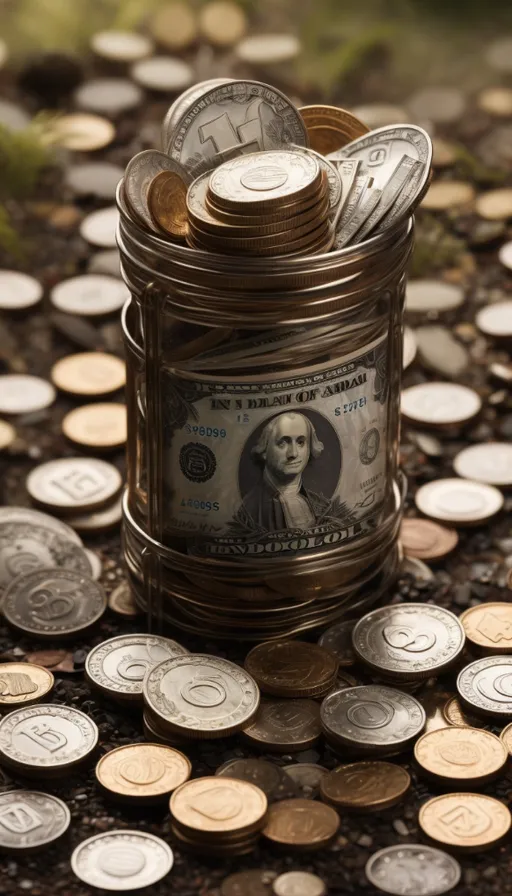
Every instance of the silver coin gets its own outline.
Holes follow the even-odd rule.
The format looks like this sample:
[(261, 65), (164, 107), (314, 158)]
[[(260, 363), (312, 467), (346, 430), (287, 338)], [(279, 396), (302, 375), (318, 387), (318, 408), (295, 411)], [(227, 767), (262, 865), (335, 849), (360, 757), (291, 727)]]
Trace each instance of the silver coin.
[(331, 161), (319, 153), (309, 148), (293, 145), (293, 150), (309, 155), (317, 159), (320, 168), (325, 174), (327, 178), (329, 194), (329, 206), (331, 214), (337, 210), (342, 198), (342, 181), (340, 173), (337, 166)]
[(26, 487), (33, 500), (42, 505), (58, 508), (63, 511), (95, 509), (106, 503), (118, 494), (122, 486), (122, 478), (116, 467), (109, 463), (96, 458), (82, 457), (73, 458), (69, 457), (50, 461), (40, 465), (30, 472), (26, 481)]
[(463, 304), (465, 297), (465, 291), (460, 285), (447, 283), (439, 280), (429, 279), (410, 279), (406, 288), (406, 311), (422, 313), (453, 310)]
[(255, 680), (243, 669), (230, 661), (207, 655), (190, 654), (161, 662), (149, 672), (144, 681), (143, 689), (144, 699), (152, 711), (165, 723), (179, 733), (193, 732), (195, 737), (220, 737), (240, 729), (251, 721), (259, 706), (259, 690)]
[(368, 861), (365, 868), (366, 875), (371, 884), (382, 891), (397, 896), (442, 896), (458, 884), (461, 877), (461, 869), (459, 863), (452, 857), (442, 851), (423, 844), (402, 844), (384, 848), (373, 855)]
[(194, 73), (192, 67), (182, 60), (169, 56), (154, 56), (137, 62), (130, 68), (130, 76), (137, 83), (148, 90), (167, 92), (180, 92), (194, 80)]
[(378, 224), (395, 203), (398, 197), (406, 187), (417, 169), (419, 163), (407, 155), (404, 155), (399, 162), (387, 181), (382, 191), (382, 195), (379, 204), (368, 217), (361, 227), (358, 233), (358, 241), (363, 240)]
[(493, 486), (464, 479), (448, 478), (433, 480), (420, 487), (415, 494), (415, 502), (418, 509), (427, 516), (442, 522), (449, 522), (460, 525), (472, 525), (488, 519), (500, 511), (504, 503), (504, 498), (501, 492)]
[(191, 169), (205, 158), (211, 158), (217, 153), (249, 140), (257, 142), (261, 151), (283, 148), (292, 143), (308, 147), (307, 130), (298, 111), (280, 91), (256, 81), (232, 81), (205, 91), (193, 106), (189, 108), (176, 125), (168, 147), (169, 156)]
[(114, 200), (117, 186), (123, 175), (123, 169), (118, 165), (103, 161), (93, 162), (71, 165), (64, 170), (65, 184), (78, 196), (91, 196), (106, 200)]
[(82, 533), (99, 533), (116, 527), (120, 524), (122, 517), (122, 500), (120, 496), (115, 502), (90, 514), (82, 514), (75, 516), (69, 517), (69, 521), (73, 528)]
[(353, 180), (350, 192), (342, 204), (341, 212), (336, 215), (334, 220), (335, 234), (335, 241), (339, 234), (341, 238), (348, 223), (351, 219), (366, 193), (372, 184), (372, 178), (360, 173)]
[(88, 577), (91, 573), (91, 565), (83, 547), (52, 529), (43, 526), (19, 521), (21, 522), (0, 522), (0, 587), (6, 588), (12, 580), (18, 576), (38, 569), (59, 567), (77, 572)]
[(337, 623), (330, 627), (322, 634), (318, 640), (319, 645), (331, 651), (337, 657), (340, 666), (350, 666), (354, 664), (355, 658), (352, 642), (352, 632), (355, 624), (354, 619)]
[(299, 871), (289, 871), (280, 875), (273, 881), (272, 888), (273, 896), (326, 896), (327, 891), (324, 882), (315, 874), (309, 872)]
[(58, 775), (66, 773), (86, 760), (97, 746), (99, 733), (96, 724), (84, 713), (76, 709), (60, 705), (39, 704), (10, 712), (0, 720), (0, 759), (9, 767), (14, 768), (28, 776)]
[(134, 156), (127, 165), (123, 182), (126, 199), (132, 210), (143, 223), (153, 231), (158, 232), (158, 228), (154, 224), (148, 205), (148, 194), (151, 183), (158, 174), (164, 171), (169, 171), (178, 175), (187, 186), (191, 184), (192, 178), (185, 168), (163, 153), (153, 150), (146, 150)]
[(334, 249), (340, 249), (350, 244), (359, 232), (361, 228), (370, 217), (376, 210), (380, 203), (383, 191), (375, 188), (367, 188), (350, 219), (343, 227), (337, 230), (334, 245)]
[(464, 648), (465, 638), (464, 628), (453, 613), (441, 607), (419, 603), (404, 604), (387, 606), (371, 611), (356, 623), (352, 636), (355, 653), (362, 662), (374, 670), (390, 677), (402, 677), (409, 680), (427, 678), (440, 673), (455, 662)]
[(25, 309), (37, 304), (41, 299), (43, 295), (43, 286), (34, 278), (24, 273), (8, 270), (0, 270), (0, 308), (3, 310), (14, 310)]
[(130, 31), (112, 30), (106, 30), (94, 34), (91, 39), (91, 47), (98, 56), (116, 62), (134, 62), (151, 54), (153, 50), (153, 44), (150, 38), (145, 35)]
[(512, 445), (507, 442), (486, 442), (479, 445), (471, 445), (459, 452), (453, 459), (453, 466), (456, 473), (461, 477), (501, 487), (507, 487), (512, 485)]
[(34, 634), (40, 638), (69, 636), (87, 629), (100, 619), (106, 609), (107, 603), (105, 592), (90, 576), (86, 576), (71, 569), (38, 569), (19, 576), (7, 587), (2, 604), (2, 610), (7, 622), (25, 633)]
[(283, 766), (284, 770), (293, 781), (300, 791), (300, 796), (304, 798), (313, 799), (319, 795), (321, 781), (328, 774), (328, 770), (322, 766), (314, 763), (294, 763), (294, 764)]
[(246, 203), (249, 209), (251, 202), (260, 205), (268, 200), (289, 202), (298, 194), (311, 188), (320, 181), (320, 166), (316, 158), (293, 150), (283, 150), (245, 155), (226, 162), (214, 171), (210, 178), (209, 185), (210, 192), (216, 200)]
[(423, 708), (415, 698), (394, 688), (377, 685), (364, 685), (337, 691), (326, 697), (321, 704), (321, 721), (324, 732), (331, 740), (346, 746), (366, 751), (379, 752), (397, 751), (410, 745), (422, 730), (425, 724), (426, 716)]
[(119, 221), (119, 213), (116, 205), (92, 212), (83, 219), (80, 225), (80, 233), (83, 238), (92, 245), (104, 248), (116, 248), (116, 234)]
[(508, 718), (512, 717), (512, 656), (494, 656), (477, 660), (471, 663), (460, 672), (457, 681), (457, 688), (459, 695), (466, 706), (478, 713), (485, 715), (499, 716)]
[(405, 325), (403, 333), (403, 369), (405, 370), (414, 361), (417, 351), (417, 344), (414, 332), (410, 327), (406, 326)]
[(142, 699), (143, 681), (148, 671), (164, 660), (189, 653), (186, 649), (172, 639), (146, 634), (130, 634), (115, 637), (103, 642), (91, 650), (86, 658), (85, 671), (88, 680), (110, 696), (119, 699)]
[(453, 87), (434, 86), (422, 88), (410, 98), (407, 104), (409, 112), (418, 120), (428, 120), (435, 123), (451, 123), (460, 119), (464, 113), (467, 103), (466, 98), (459, 88)]
[(70, 812), (66, 804), (55, 796), (37, 791), (21, 790), (14, 790), (0, 795), (0, 849), (11, 852), (22, 852), (42, 849), (62, 836), (70, 825)]
[(71, 858), (71, 867), (76, 876), (88, 885), (105, 890), (124, 892), (149, 886), (159, 881), (168, 874), (172, 867), (174, 859), (172, 850), (162, 839), (150, 834), (133, 830), (119, 830), (95, 835), (82, 842), (73, 852)]
[(103, 274), (90, 273), (70, 278), (56, 285), (51, 291), (50, 298), (53, 306), (60, 311), (70, 314), (92, 317), (110, 314), (121, 309), (130, 295), (129, 291), (121, 279)]
[(162, 125), (162, 145), (165, 151), (168, 152), (168, 147), (175, 127), (188, 109), (194, 106), (198, 99), (208, 90), (219, 86), (233, 80), (228, 78), (220, 78), (216, 79), (210, 79), (199, 82), (181, 93), (179, 97), (171, 104), (164, 118)]
[(140, 105), (144, 99), (144, 93), (141, 88), (128, 79), (122, 78), (99, 78), (87, 81), (76, 89), (73, 95), (74, 102), (78, 108), (110, 117), (115, 117)]
[(39, 525), (51, 529), (69, 540), (77, 544), (82, 545), (82, 541), (76, 532), (71, 527), (62, 521), (40, 511), (29, 508), (14, 506), (8, 506), (4, 507), (0, 507), (0, 524), (6, 522), (24, 522), (30, 525)]
[(296, 797), (298, 793), (294, 783), (284, 769), (274, 763), (261, 759), (250, 759), (237, 759), (229, 760), (219, 767), (215, 773), (216, 776), (234, 778), (251, 782), (260, 788), (265, 794), (270, 802), (278, 800)]
[(26, 414), (47, 408), (55, 401), (56, 391), (51, 383), (39, 377), (19, 374), (2, 374), (0, 378), (0, 413), (11, 414)]

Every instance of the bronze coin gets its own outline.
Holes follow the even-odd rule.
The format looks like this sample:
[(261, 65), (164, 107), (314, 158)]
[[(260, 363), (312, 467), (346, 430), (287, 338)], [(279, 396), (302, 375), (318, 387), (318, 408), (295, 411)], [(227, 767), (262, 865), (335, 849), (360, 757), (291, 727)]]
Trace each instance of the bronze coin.
[(449, 725), (457, 727), (482, 728), (486, 728), (486, 723), (481, 719), (473, 715), (466, 712), (462, 707), (457, 697), (450, 697), (446, 703), (443, 710), (443, 714)]
[(288, 775), (285, 770), (276, 764), (262, 759), (241, 759), (230, 759), (217, 769), (215, 775), (221, 777), (228, 777), (251, 782), (260, 788), (265, 794), (270, 802), (280, 799), (293, 797), (297, 795), (297, 789), (292, 779)]
[(268, 839), (274, 843), (290, 848), (305, 849), (317, 849), (327, 846), (335, 837), (339, 827), (340, 820), (337, 812), (331, 807), (313, 800), (299, 798), (276, 803), (269, 807), (266, 823), (262, 833)]
[(319, 740), (321, 732), (319, 704), (311, 699), (296, 699), (294, 700), (265, 700), (261, 702), (255, 717), (249, 726), (243, 730), (243, 735), (252, 745), (270, 752), (293, 752), (310, 748)]
[(52, 672), (58, 672), (73, 673), (75, 670), (72, 653), (64, 650), (49, 649), (35, 652), (25, 655), (25, 662), (32, 663), (43, 667)]
[(335, 151), (369, 132), (369, 128), (354, 115), (346, 110), (336, 107), (324, 105), (312, 105), (299, 108), (300, 113), (306, 125), (311, 148), (325, 156)]
[(152, 219), (159, 228), (169, 235), (182, 239), (186, 236), (188, 228), (187, 206), (186, 201), (188, 185), (173, 171), (161, 171), (151, 182), (148, 193), (148, 204)]
[(512, 604), (504, 602), (489, 602), (468, 609), (458, 618), (463, 626), (468, 640), (486, 654), (512, 654)]
[(337, 658), (327, 650), (315, 644), (297, 641), (277, 641), (259, 645), (251, 650), (245, 661), (245, 668), (256, 680), (262, 691), (277, 696), (301, 697), (314, 696), (326, 693), (334, 682), (339, 666)]
[(177, 750), (158, 744), (146, 744), (139, 743), (120, 746), (110, 751), (99, 760), (96, 767), (96, 777), (101, 787), (114, 797), (135, 801), (157, 801), (169, 797), (172, 792), (189, 778), (191, 773), (191, 763), (184, 754)]
[(466, 727), (457, 727), (453, 726), (424, 734), (416, 743), (414, 749), (414, 756), (421, 769), (431, 778), (444, 784), (456, 784), (465, 788), (481, 785), (493, 780), (503, 772), (508, 761), (508, 750), (501, 740), (490, 732)]
[(448, 555), (458, 545), (458, 535), (456, 530), (441, 525), (430, 520), (415, 518), (406, 518), (402, 520), (400, 531), (400, 539), (405, 555), (425, 560), (434, 559), (440, 559)]
[(381, 761), (362, 761), (339, 766), (324, 777), (320, 784), (320, 792), (322, 799), (338, 808), (344, 808), (362, 812), (371, 811), (379, 811), (393, 806), (400, 802), (411, 786), (411, 777), (405, 769), (392, 763)]
[(51, 672), (42, 666), (29, 663), (7, 662), (9, 663), (0, 663), (0, 710), (11, 710), (39, 702), (50, 693), (54, 685), (54, 678)]
[(500, 801), (487, 795), (472, 793), (449, 793), (431, 799), (424, 803), (419, 812), (419, 825), (427, 836), (438, 843), (464, 852), (473, 852), (492, 847), (501, 841), (510, 830), (512, 819), (509, 809)]

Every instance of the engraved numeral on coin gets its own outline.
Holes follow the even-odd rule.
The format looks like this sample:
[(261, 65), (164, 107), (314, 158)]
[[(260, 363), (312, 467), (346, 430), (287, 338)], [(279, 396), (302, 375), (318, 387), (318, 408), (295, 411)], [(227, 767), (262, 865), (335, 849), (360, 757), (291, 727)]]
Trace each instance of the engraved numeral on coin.
[(185, 683), (181, 689), (181, 695), (185, 701), (194, 706), (208, 707), (212, 707), (220, 705), (226, 700), (227, 694), (220, 677), (208, 677), (198, 676)]
[(347, 711), (347, 716), (350, 722), (360, 728), (373, 729), (379, 728), (389, 724), (394, 715), (394, 710), (391, 704), (384, 702), (380, 703), (374, 702), (366, 701), (353, 704)]
[(369, 153), (366, 163), (369, 167), (378, 167), (383, 164), (388, 160), (388, 146), (381, 144), (379, 147), (379, 145), (372, 147)]
[(8, 696), (12, 697), (31, 694), (37, 691), (37, 686), (26, 673), (3, 673), (0, 678), (0, 696), (4, 697)]
[(261, 121), (259, 115), (251, 118), (248, 117), (253, 104), (248, 108), (245, 122), (235, 128), (227, 113), (207, 122), (198, 129), (200, 139), (203, 144), (211, 139), (215, 153), (228, 150), (237, 144), (249, 142), (257, 142), (259, 149), (262, 149), (262, 140)]
[(88, 499), (102, 489), (103, 483), (90, 473), (85, 473), (81, 470), (75, 469), (60, 478), (53, 478), (51, 481), (54, 486), (62, 491), (65, 495), (73, 500)]
[(11, 833), (23, 835), (35, 830), (43, 824), (43, 820), (36, 810), (20, 801), (0, 809), (0, 826)]
[(512, 641), (512, 623), (506, 621), (500, 618), (491, 612), (486, 612), (479, 624), (476, 626), (476, 630), (480, 632), (483, 636), (496, 643), (502, 640)]
[(383, 637), (390, 646), (396, 649), (401, 649), (410, 652), (422, 652), (429, 649), (434, 646), (436, 639), (434, 632), (419, 633), (406, 626), (386, 626), (383, 630)]
[(73, 611), (75, 605), (73, 599), (69, 596), (62, 594), (55, 595), (49, 589), (40, 589), (31, 593), (28, 599), (28, 604), (34, 619), (43, 623), (64, 617)]
[(479, 807), (476, 809), (465, 806), (455, 806), (439, 818), (439, 820), (451, 830), (455, 834), (460, 837), (473, 838), (471, 837), (480, 836), (492, 827), (492, 820), (486, 812)]
[(68, 744), (67, 738), (63, 733), (51, 728), (47, 723), (36, 723), (21, 729), (20, 733), (24, 734), (36, 743), (52, 754)]

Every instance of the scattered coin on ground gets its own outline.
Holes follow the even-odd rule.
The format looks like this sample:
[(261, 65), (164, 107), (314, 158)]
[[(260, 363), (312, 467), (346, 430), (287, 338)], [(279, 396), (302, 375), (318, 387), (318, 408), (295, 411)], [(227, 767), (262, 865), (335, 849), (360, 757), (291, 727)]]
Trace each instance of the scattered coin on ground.
[(124, 829), (95, 835), (80, 843), (73, 852), (71, 858), (71, 867), (76, 876), (85, 883), (96, 888), (124, 892), (150, 886), (164, 878), (172, 868), (174, 859), (172, 850), (163, 840), (153, 835), (139, 831)]
[(211, 0), (199, 11), (199, 28), (204, 38), (215, 46), (224, 47), (232, 46), (242, 39), (247, 30), (247, 18), (242, 8), (232, 0)]
[(46, 462), (35, 468), (27, 477), (26, 486), (31, 497), (35, 502), (64, 512), (93, 509), (101, 506), (114, 498), (121, 491), (122, 480), (120, 473), (113, 465), (97, 458), (69, 457)]
[(355, 663), (355, 657), (352, 644), (352, 633), (355, 623), (353, 619), (348, 621), (340, 622), (328, 628), (320, 637), (318, 641), (319, 645), (329, 650), (336, 656), (340, 667), (349, 667)]
[(503, 654), (512, 653), (512, 604), (504, 602), (487, 602), (474, 607), (471, 607), (462, 613), (459, 618), (465, 630), (467, 639), (484, 653)]
[(409, 387), (402, 390), (401, 399), (401, 412), (407, 419), (417, 423), (433, 426), (442, 426), (459, 425), (473, 419), (481, 410), (482, 402), (479, 396), (474, 390), (456, 383), (428, 382)]
[(53, 778), (73, 772), (87, 761), (96, 747), (98, 740), (98, 729), (95, 723), (84, 713), (76, 709), (60, 705), (36, 704), (37, 705), (12, 711), (0, 720), (0, 758), (5, 765), (28, 777), (44, 778), (48, 776)]
[(0, 309), (5, 310), (22, 310), (34, 306), (40, 301), (43, 295), (43, 288), (40, 282), (33, 277), (21, 272), (8, 270), (0, 270)]
[(325, 885), (320, 877), (309, 872), (299, 871), (289, 871), (280, 875), (274, 881), (272, 887), (273, 896), (326, 896), (327, 891)]
[(439, 843), (461, 851), (474, 852), (493, 847), (501, 841), (509, 831), (512, 823), (512, 818), (509, 810), (502, 802), (490, 796), (472, 793), (450, 793), (430, 799), (420, 807), (419, 824), (425, 835)]
[[(112, 206), (92, 212), (84, 218), (80, 226), (80, 233), (83, 238), (92, 245), (104, 248), (114, 248), (116, 245), (116, 231), (119, 219), (119, 213), (116, 206)], [(90, 277), (94, 275), (87, 275)]]
[(479, 215), (487, 220), (505, 220), (512, 217), (512, 188), (502, 188), (488, 191), (479, 195), (475, 202), (475, 207), (476, 211)]
[(506, 300), (494, 303), (483, 308), (477, 313), (475, 320), (476, 324), (481, 331), (487, 336), (498, 339), (510, 339), (512, 336), (512, 300)]
[(0, 379), (0, 413), (11, 414), (26, 414), (47, 408), (55, 401), (56, 393), (52, 384), (45, 380), (35, 376), (15, 374), (1, 374)]
[(120, 403), (110, 402), (84, 405), (69, 412), (62, 421), (62, 429), (65, 436), (73, 442), (81, 446), (93, 449), (104, 450), (119, 448), (126, 443), (127, 433), (127, 418), (126, 405)]
[(133, 592), (128, 582), (123, 582), (110, 593), (108, 600), (108, 605), (110, 609), (122, 616), (130, 618), (140, 615), (141, 611), (137, 605), (134, 598)]
[(85, 550), (76, 539), (72, 540), (54, 528), (50, 528), (45, 525), (35, 525), (21, 521), (0, 521), (0, 587), (5, 588), (16, 578), (24, 574), (39, 573), (54, 567), (72, 570), (81, 575), (91, 576), (91, 565)]
[(261, 644), (251, 650), (245, 661), (246, 668), (256, 680), (262, 691), (277, 696), (306, 697), (320, 695), (326, 692), (334, 682), (339, 664), (333, 655), (319, 646), (304, 642), (294, 641), (279, 641), (274, 643)]
[(78, 634), (94, 625), (102, 616), (106, 608), (106, 597), (104, 591), (92, 578), (69, 569), (37, 569), (19, 576), (8, 587), (3, 598), (2, 609), (7, 622), (25, 633), (35, 635), (39, 638), (63, 638)]
[(16, 431), (12, 425), (3, 420), (0, 420), (0, 451), (4, 450), (10, 446), (14, 441), (16, 437)]
[(360, 753), (386, 754), (397, 753), (411, 745), (422, 730), (426, 719), (424, 710), (418, 701), (410, 695), (395, 689), (378, 685), (365, 685), (334, 692), (324, 699), (321, 706), (321, 721), (324, 734), (331, 745), (360, 751)]
[(274, 700), (265, 699), (261, 703), (257, 712), (250, 724), (243, 729), (243, 735), (253, 746), (271, 752), (284, 752), (289, 753), (307, 749), (313, 746), (319, 739), (321, 734), (319, 705), (312, 699)]
[(457, 886), (461, 877), (461, 868), (456, 860), (442, 851), (423, 844), (402, 844), (387, 847), (375, 853), (367, 862), (365, 872), (370, 883), (378, 889), (393, 896), (441, 896)]
[(71, 818), (69, 809), (63, 801), (55, 796), (37, 791), (13, 789), (9, 792), (0, 794), (0, 847), (3, 851), (16, 854), (44, 849), (57, 840), (68, 830)]
[(116, 636), (101, 643), (91, 650), (86, 658), (85, 673), (89, 682), (114, 699), (124, 699), (142, 701), (143, 681), (149, 670), (166, 659), (186, 654), (187, 650), (175, 641), (160, 636), (147, 634), (129, 634)]
[(494, 656), (473, 661), (463, 668), (457, 679), (457, 691), (464, 706), (478, 715), (502, 717), (512, 717), (512, 656)]
[(153, 45), (151, 39), (146, 35), (130, 31), (112, 30), (106, 30), (94, 34), (91, 39), (91, 46), (95, 53), (102, 58), (116, 62), (125, 63), (134, 62), (147, 56), (153, 52)]
[(500, 511), (504, 502), (503, 496), (495, 487), (465, 479), (448, 478), (435, 480), (420, 487), (416, 493), (415, 500), (417, 508), (426, 515), (440, 521), (449, 522), (455, 525), (473, 525), (490, 518)]
[(470, 789), (485, 784), (498, 777), (504, 772), (508, 759), (507, 751), (498, 737), (488, 731), (471, 729), (467, 727), (449, 727), (424, 734), (415, 744), (414, 755), (419, 766), (429, 777), (447, 786), (453, 785)]
[(430, 187), (421, 203), (421, 208), (434, 211), (445, 211), (467, 205), (473, 201), (476, 195), (475, 190), (472, 184), (460, 181), (436, 181)]
[(272, 882), (277, 876), (277, 872), (258, 869), (238, 872), (231, 874), (222, 881), (220, 889), (221, 896), (249, 896), (271, 896), (271, 886)]
[(230, 759), (217, 769), (215, 773), (216, 776), (233, 778), (251, 782), (260, 788), (265, 794), (269, 803), (279, 799), (292, 797), (297, 795), (297, 789), (285, 770), (276, 764), (260, 759)]
[(512, 485), (512, 445), (507, 442), (488, 442), (477, 445), (471, 445), (459, 452), (453, 460), (453, 466), (456, 473), (464, 478), (500, 487)]
[(52, 139), (57, 145), (69, 150), (81, 152), (95, 151), (104, 148), (114, 140), (115, 134), (115, 127), (108, 119), (96, 115), (84, 113), (74, 113), (60, 116), (52, 125)]
[(275, 803), (269, 807), (265, 826), (262, 834), (273, 843), (293, 849), (315, 850), (327, 846), (335, 837), (339, 827), (340, 821), (337, 811), (326, 805), (315, 801), (299, 798)]
[(308, 799), (316, 798), (319, 794), (321, 781), (328, 773), (327, 769), (315, 763), (298, 762), (290, 765), (284, 766), (284, 769), (292, 779), (299, 789), (301, 796)]
[(333, 805), (338, 809), (347, 809), (353, 811), (370, 812), (379, 811), (394, 806), (403, 799), (411, 784), (410, 774), (403, 768), (388, 762), (378, 761), (362, 761), (339, 766), (325, 776), (320, 783), (320, 792), (323, 800)]
[(437, 560), (443, 558), (456, 548), (459, 539), (456, 530), (445, 527), (432, 521), (419, 518), (403, 518), (400, 529), (400, 540), (406, 556), (419, 559), (430, 560)]
[(406, 288), (406, 310), (411, 312), (446, 311), (452, 310), (463, 304), (465, 296), (463, 288), (459, 285), (452, 284), (432, 279), (409, 279)]
[(253, 35), (245, 38), (239, 42), (235, 49), (236, 57), (244, 62), (255, 65), (270, 65), (288, 62), (297, 57), (302, 49), (298, 38), (290, 34), (265, 34), (263, 35)]
[(98, 274), (87, 274), (71, 278), (56, 285), (51, 292), (51, 302), (60, 311), (72, 314), (87, 316), (99, 316), (109, 314), (120, 310), (130, 295), (122, 280), (110, 276)]
[(123, 745), (110, 751), (100, 759), (96, 767), (96, 777), (100, 785), (113, 796), (136, 802), (152, 802), (164, 799), (189, 778), (191, 773), (191, 764), (185, 755), (177, 750), (158, 744), (140, 744)]
[(137, 62), (131, 67), (130, 74), (134, 81), (146, 89), (165, 93), (169, 92), (178, 93), (190, 85), (194, 77), (192, 68), (186, 63), (177, 58), (164, 56), (154, 56)]
[(23, 663), (0, 663), (0, 709), (5, 710), (27, 705), (41, 701), (54, 687), (54, 676), (44, 667), (27, 662)]

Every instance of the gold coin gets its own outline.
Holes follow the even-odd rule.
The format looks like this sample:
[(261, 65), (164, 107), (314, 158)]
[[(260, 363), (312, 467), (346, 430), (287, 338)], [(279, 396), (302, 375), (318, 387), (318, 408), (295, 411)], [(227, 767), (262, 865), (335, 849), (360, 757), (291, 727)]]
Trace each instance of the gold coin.
[(84, 152), (102, 149), (113, 141), (115, 134), (115, 126), (105, 118), (92, 114), (80, 113), (64, 114), (52, 124), (48, 131), (48, 142), (73, 151), (80, 151)]
[(512, 217), (512, 188), (500, 188), (483, 193), (476, 199), (475, 208), (478, 214), (486, 220), (505, 220)]
[(327, 692), (336, 679), (339, 663), (336, 657), (327, 650), (318, 645), (305, 642), (284, 640), (261, 644), (252, 649), (247, 656), (244, 664), (246, 669), (255, 679), (263, 692), (284, 697), (317, 696)]
[(504, 602), (489, 602), (468, 609), (459, 617), (469, 641), (480, 648), (485, 654), (512, 654), (512, 604)]
[(457, 727), (482, 728), (486, 728), (486, 723), (476, 717), (465, 712), (462, 708), (458, 697), (451, 697), (446, 703), (443, 710), (443, 714), (449, 725)]
[(326, 199), (328, 208), (328, 182), (325, 174), (322, 170), (321, 181), (317, 189), (309, 197), (280, 205), (270, 213), (246, 214), (229, 212), (216, 204), (212, 195), (206, 193), (205, 204), (206, 209), (214, 219), (235, 227), (251, 226), (256, 227), (263, 227), (267, 225), (274, 225), (313, 211), (322, 200)]
[(318, 214), (315, 218), (299, 226), (291, 227), (274, 234), (243, 237), (239, 237), (230, 234), (229, 230), (218, 236), (203, 230), (191, 221), (190, 226), (191, 231), (195, 238), (213, 247), (218, 246), (221, 250), (225, 247), (235, 251), (239, 250), (242, 255), (245, 249), (251, 252), (255, 250), (287, 245), (309, 234), (315, 234), (318, 228), (325, 229), (325, 218)]
[(54, 677), (51, 672), (42, 666), (26, 662), (22, 663), (0, 663), (0, 710), (11, 710), (38, 702), (52, 690), (54, 685)]
[(170, 171), (161, 171), (151, 182), (148, 192), (148, 204), (150, 213), (153, 220), (163, 231), (177, 238), (183, 238), (187, 235), (188, 226), (187, 205), (186, 201), (187, 193), (187, 186), (177, 173)]
[(235, 45), (244, 35), (247, 29), (247, 19), (245, 13), (238, 3), (230, 2), (230, 0), (212, 0), (201, 9), (199, 15), (199, 27), (204, 39), (218, 47), (229, 47)]
[(134, 617), (141, 614), (141, 610), (137, 605), (134, 598), (132, 590), (128, 582), (125, 581), (115, 588), (108, 597), (108, 605), (111, 610), (125, 617)]
[(0, 420), (0, 450), (7, 448), (13, 442), (16, 437), (16, 431), (12, 425), (6, 421)]
[(70, 412), (65, 416), (62, 422), (62, 429), (67, 438), (80, 445), (97, 449), (111, 449), (120, 447), (125, 444), (127, 436), (127, 425), (126, 408), (124, 404), (111, 402), (85, 405)]
[(431, 799), (421, 807), (419, 814), (419, 825), (427, 836), (438, 843), (458, 850), (470, 852), (492, 847), (501, 841), (509, 831), (512, 821), (511, 815), (507, 807), (497, 799), (484, 795), (472, 793), (450, 793)]
[(421, 208), (436, 211), (443, 211), (469, 204), (475, 197), (475, 191), (473, 186), (469, 183), (457, 181), (437, 181), (431, 185), (421, 203)]
[(62, 391), (75, 395), (98, 396), (111, 393), (124, 387), (126, 380), (126, 367), (124, 361), (114, 355), (98, 351), (99, 352), (87, 352), (70, 355), (60, 360), (52, 367), (51, 378), (55, 386)]
[(171, 830), (173, 835), (181, 846), (192, 851), (214, 856), (223, 857), (245, 855), (253, 851), (257, 846), (259, 837), (257, 833), (250, 836), (234, 840), (223, 841), (219, 843), (188, 835), (175, 824), (171, 824)]
[(326, 105), (312, 105), (298, 108), (307, 129), (311, 149), (325, 155), (338, 150), (352, 141), (369, 133), (369, 128), (354, 115), (346, 110)]
[(512, 755), (512, 723), (511, 723), (505, 727), (500, 734), (500, 739), (505, 746), (507, 750), (509, 755)]
[(170, 2), (157, 9), (149, 21), (149, 28), (152, 35), (158, 43), (171, 50), (181, 50), (191, 45), (197, 37), (197, 23), (195, 13), (190, 7), (188, 3), (182, 2)]
[(101, 758), (96, 767), (96, 777), (101, 786), (115, 796), (138, 800), (157, 800), (167, 797), (179, 786), (189, 779), (191, 772), (191, 763), (183, 753), (170, 747), (158, 744), (140, 744), (125, 745), (114, 749)]
[(478, 106), (484, 111), (492, 115), (500, 117), (508, 117), (512, 116), (512, 89), (508, 87), (498, 86), (484, 89), (477, 97)]
[(362, 761), (340, 766), (325, 775), (320, 784), (320, 791), (322, 799), (338, 808), (344, 808), (360, 811), (379, 811), (395, 805), (404, 797), (411, 784), (411, 777), (405, 769), (392, 763), (381, 761)]
[(292, 848), (311, 849), (321, 848), (329, 844), (335, 837), (339, 827), (340, 820), (337, 812), (331, 807), (313, 800), (300, 798), (279, 801), (270, 806), (263, 835), (274, 843)]
[(267, 810), (267, 798), (261, 789), (249, 782), (222, 777), (204, 777), (184, 783), (173, 794), (170, 801), (171, 815), (185, 833), (201, 832), (205, 834), (226, 834), (230, 833), (247, 834), (260, 829), (264, 823)]
[(496, 778), (503, 772), (508, 760), (507, 749), (497, 736), (490, 732), (466, 727), (450, 727), (423, 734), (414, 746), (414, 756), (419, 765), (428, 776), (445, 783), (458, 781), (459, 785), (468, 786), (483, 784)]

